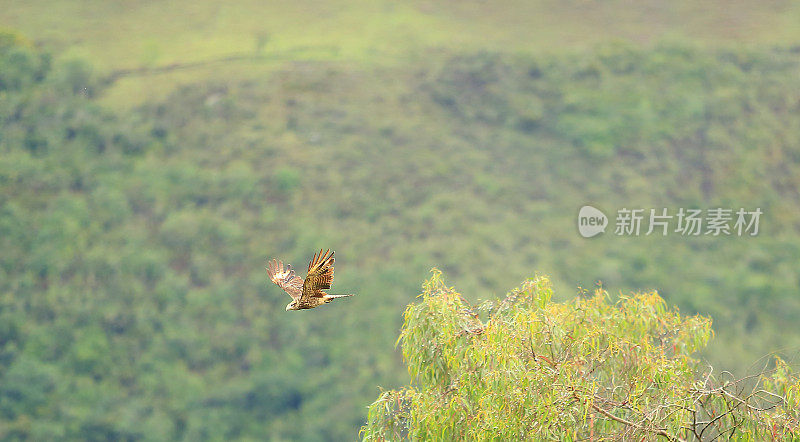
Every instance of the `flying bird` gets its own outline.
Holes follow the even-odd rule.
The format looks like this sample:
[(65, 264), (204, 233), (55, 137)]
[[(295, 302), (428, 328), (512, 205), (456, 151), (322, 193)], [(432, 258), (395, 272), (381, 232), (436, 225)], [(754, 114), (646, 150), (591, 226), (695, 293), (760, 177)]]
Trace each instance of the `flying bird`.
[(353, 294), (327, 294), (323, 290), (330, 289), (334, 274), (334, 252), (327, 250), (324, 254), (322, 248), (312, 259), (309, 264), (307, 276), (304, 280), (297, 276), (290, 265), (284, 266), (283, 262), (275, 259), (271, 260), (266, 268), (269, 278), (291, 296), (292, 300), (286, 307), (286, 311), (293, 310), (310, 309), (328, 303), (337, 298), (353, 296)]

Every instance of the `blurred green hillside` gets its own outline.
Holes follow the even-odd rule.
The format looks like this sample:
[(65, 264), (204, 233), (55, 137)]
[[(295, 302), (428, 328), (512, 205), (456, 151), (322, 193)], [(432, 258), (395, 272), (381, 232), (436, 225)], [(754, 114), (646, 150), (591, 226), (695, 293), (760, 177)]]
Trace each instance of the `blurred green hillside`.
[[(552, 275), (559, 294), (576, 294), (600, 280), (609, 292), (654, 289), (684, 312), (711, 315), (717, 334), (706, 355), (717, 365), (741, 372), (773, 350), (790, 357), (800, 349), (800, 222), (800, 35), (797, 6), (787, 2), (731, 3), (724, 7), (614, 2), (512, 4), (503, 13), (482, 2), (340, 2), (223, 6), (210, 3), (36, 2), (8, 3), (0, 25), (19, 29), (0, 38), (0, 439), (205, 439), (344, 440), (355, 438), (378, 387), (397, 388), (406, 376), (394, 344), (404, 308), (417, 295), (430, 267), (437, 266), (471, 299), (496, 297), (538, 271)], [(618, 208), (762, 208), (761, 233), (756, 237), (617, 237), (609, 233), (589, 240), (579, 237), (575, 220), (578, 208), (588, 202), (612, 215)], [(337, 250), (336, 288), (360, 295), (309, 312), (284, 313), (287, 296), (266, 280), (265, 259), (277, 256), (301, 269), (320, 246)], [(125, 69), (143, 69), (132, 75), (113, 76)]]
[(53, 51), (59, 57), (89, 59), (100, 72), (206, 61), (237, 55), (253, 58), (154, 76), (125, 78), (106, 91), (102, 100), (106, 105), (128, 107), (151, 100), (162, 100), (174, 87), (210, 79), (262, 79), (276, 68), (297, 60), (336, 61), (352, 66), (406, 66), (433, 52), (492, 50), (510, 53), (557, 53), (565, 50), (590, 49), (603, 42), (624, 41), (647, 45), (667, 40), (687, 41), (704, 46), (760, 46), (797, 44), (800, 40), (800, 4), (786, 0), (753, 1), (741, 0), (676, 1), (646, 0), (602, 0), (539, 1), (507, 0), (500, 2), (439, 0), (350, 0), (300, 1), (253, 0), (218, 2), (205, 0), (149, 1), (90, 1), (3, 0), (0, 25), (15, 29)]

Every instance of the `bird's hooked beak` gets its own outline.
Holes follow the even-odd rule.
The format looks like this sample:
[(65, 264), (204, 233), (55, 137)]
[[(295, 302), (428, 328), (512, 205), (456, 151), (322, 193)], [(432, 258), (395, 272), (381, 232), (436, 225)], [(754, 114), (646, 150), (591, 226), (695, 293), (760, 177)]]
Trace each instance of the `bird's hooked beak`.
[(287, 305), (285, 310), (287, 311), (294, 310), (294, 304), (295, 303), (291, 302), (288, 304)]

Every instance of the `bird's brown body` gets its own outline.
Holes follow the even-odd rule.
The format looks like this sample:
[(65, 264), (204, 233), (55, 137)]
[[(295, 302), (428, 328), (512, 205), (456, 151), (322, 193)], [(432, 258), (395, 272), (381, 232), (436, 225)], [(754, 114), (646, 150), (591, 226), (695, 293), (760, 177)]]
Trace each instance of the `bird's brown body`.
[(297, 302), (295, 310), (309, 309), (314, 308), (327, 303), (331, 302), (334, 298), (328, 297), (314, 297), (307, 300), (308, 301)]
[(335, 261), (333, 257), (334, 252), (328, 250), (323, 253), (321, 249), (312, 259), (309, 264), (307, 277), (303, 280), (296, 275), (290, 265), (284, 266), (283, 262), (274, 259), (270, 261), (267, 270), (270, 279), (292, 297), (292, 301), (287, 305), (286, 310), (294, 310), (311, 309), (330, 302), (337, 298), (353, 296), (352, 294), (337, 295), (326, 293), (322, 290), (330, 289), (333, 279)]

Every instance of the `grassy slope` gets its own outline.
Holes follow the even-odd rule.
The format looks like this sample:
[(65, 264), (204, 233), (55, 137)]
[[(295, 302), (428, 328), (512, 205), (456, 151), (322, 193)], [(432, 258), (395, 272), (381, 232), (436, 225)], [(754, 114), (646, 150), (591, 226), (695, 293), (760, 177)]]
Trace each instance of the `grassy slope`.
[(207, 1), (180, 1), (166, 2), (81, 2), (57, 1), (6, 2), (0, 25), (17, 29), (66, 57), (87, 57), (102, 73), (116, 69), (208, 60), (235, 54), (256, 54), (259, 38), (265, 41), (260, 54), (265, 58), (257, 62), (241, 62), (223, 69), (199, 69), (167, 75), (122, 80), (106, 94), (105, 103), (124, 107), (163, 97), (177, 84), (187, 84), (209, 78), (259, 78), (287, 60), (335, 60), (359, 64), (406, 65), (433, 47), (466, 52), (484, 49), (512, 52), (550, 52), (591, 47), (600, 42), (620, 39), (646, 44), (667, 39), (687, 40), (707, 45), (756, 44), (783, 44), (800, 41), (800, 6), (790, 2), (711, 1), (703, 2), (617, 1), (604, 2), (508, 1), (501, 7), (493, 3), (471, 1), (465, 2), (333, 0), (324, 2), (243, 1), (230, 4)]

